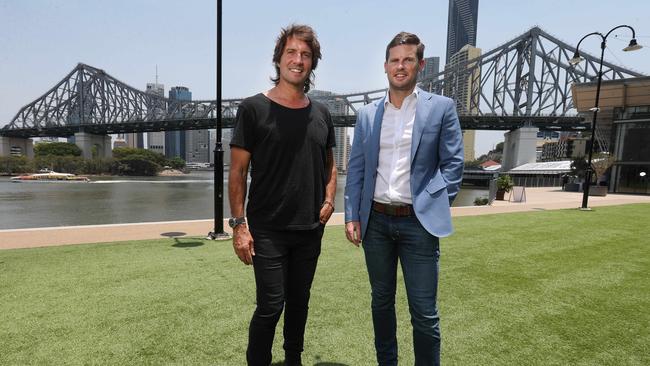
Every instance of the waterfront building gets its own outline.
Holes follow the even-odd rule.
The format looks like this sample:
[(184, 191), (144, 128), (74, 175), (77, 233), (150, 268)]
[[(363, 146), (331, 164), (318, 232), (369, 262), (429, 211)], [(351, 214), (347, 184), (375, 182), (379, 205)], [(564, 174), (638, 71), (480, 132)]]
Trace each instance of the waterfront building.
[[(601, 86), (599, 109), (596, 130), (594, 151), (605, 151), (614, 157), (615, 161), (610, 173), (609, 186), (609, 192), (622, 193), (650, 194), (650, 137), (650, 77), (644, 77), (610, 80), (603, 80)], [(572, 97), (577, 110), (584, 116), (587, 121), (591, 121), (594, 113), (590, 110), (595, 104), (595, 98), (597, 82), (574, 84), (572, 88)]]

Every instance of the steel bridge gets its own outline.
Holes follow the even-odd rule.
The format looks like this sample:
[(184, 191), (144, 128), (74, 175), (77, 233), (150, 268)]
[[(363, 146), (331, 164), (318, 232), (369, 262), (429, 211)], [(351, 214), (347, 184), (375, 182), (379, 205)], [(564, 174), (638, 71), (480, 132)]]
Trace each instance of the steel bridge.
[[(535, 27), (525, 33), (478, 57), (453, 64), (440, 73), (420, 82), (420, 88), (455, 98), (462, 128), (470, 130), (512, 130), (525, 126), (536, 127), (542, 130), (589, 130), (589, 123), (576, 114), (571, 95), (571, 84), (596, 80), (599, 58), (581, 53), (587, 62), (575, 67), (568, 62), (576, 49)], [(218, 107), (214, 100), (177, 101), (141, 91), (118, 80), (100, 69), (79, 63), (70, 73), (42, 96), (22, 108), (10, 122), (0, 130), (0, 136), (25, 138), (50, 136), (65, 137), (80, 132), (103, 134), (180, 130), (206, 129), (215, 127)], [(322, 95), (312, 97), (329, 105), (341, 106), (333, 116), (335, 126), (353, 126), (356, 120), (356, 112), (361, 106), (385, 96), (386, 88), (361, 93)], [(637, 72), (605, 62), (603, 79), (608, 80), (642, 76)], [(242, 99), (225, 99), (221, 105), (224, 127), (232, 127), (237, 108)]]

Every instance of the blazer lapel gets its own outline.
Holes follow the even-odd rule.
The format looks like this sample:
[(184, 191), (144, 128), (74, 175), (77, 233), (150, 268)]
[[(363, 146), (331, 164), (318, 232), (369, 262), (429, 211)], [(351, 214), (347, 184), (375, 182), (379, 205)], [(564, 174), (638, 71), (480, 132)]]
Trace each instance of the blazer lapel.
[(418, 98), (417, 100), (415, 117), (413, 126), (410, 161), (412, 165), (415, 156), (417, 152), (421, 138), (423, 129), (431, 111), (431, 101), (432, 95), (421, 90), (419, 90)]
[(385, 97), (377, 101), (377, 109), (374, 116), (374, 120), (372, 122), (372, 127), (371, 134), (369, 138), (369, 156), (375, 161), (371, 161), (370, 167), (371, 166), (376, 168), (378, 165), (379, 149), (380, 145), (381, 125), (383, 117), (384, 111)]

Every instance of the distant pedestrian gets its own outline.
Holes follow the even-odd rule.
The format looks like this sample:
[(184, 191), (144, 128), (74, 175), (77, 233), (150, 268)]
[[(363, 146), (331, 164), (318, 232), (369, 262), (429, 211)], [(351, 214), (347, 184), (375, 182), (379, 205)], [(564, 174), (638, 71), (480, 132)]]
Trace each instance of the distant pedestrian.
[[(286, 365), (301, 365), (310, 290), (320, 252), (324, 226), (333, 212), (336, 187), (336, 171), (332, 149), (335, 145), (334, 129), (327, 107), (310, 99), (305, 93), (310, 89), (313, 75), (321, 55), (319, 43), (311, 27), (304, 25), (292, 25), (282, 31), (276, 42), (273, 59), (276, 75), (273, 79), (275, 86), (269, 90), (245, 99), (238, 108), (231, 146), (231, 165), (229, 177), (229, 192), (232, 217), (229, 224), (233, 229), (233, 242), (235, 253), (244, 264), (253, 265), (256, 285), (256, 308), (250, 323), (246, 356), (248, 365), (270, 365), (272, 360), (272, 346), (276, 325), (284, 309), (284, 348)], [(251, 180), (247, 206), (244, 210), (249, 162), (251, 166)]]

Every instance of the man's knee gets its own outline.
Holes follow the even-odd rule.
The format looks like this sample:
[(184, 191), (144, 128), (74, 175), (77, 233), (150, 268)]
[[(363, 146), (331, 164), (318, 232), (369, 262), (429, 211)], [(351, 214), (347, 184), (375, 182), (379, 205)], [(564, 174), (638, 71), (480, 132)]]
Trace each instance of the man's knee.
[(437, 329), (439, 329), (439, 317), (437, 309), (429, 307), (424, 308), (422, 307), (411, 307), (410, 310), (411, 318), (411, 322), (414, 330), (421, 333), (430, 334), (433, 332), (437, 332)]
[(278, 321), (283, 311), (284, 307), (284, 302), (278, 302), (276, 303), (263, 304), (258, 304), (254, 314), (254, 319), (259, 322), (275, 325)]
[(394, 310), (395, 306), (395, 294), (389, 291), (377, 291), (373, 290), (371, 305), (372, 310)]

